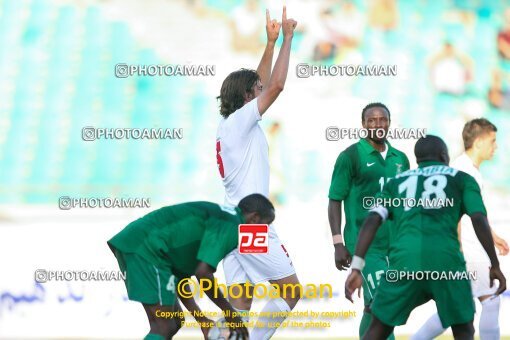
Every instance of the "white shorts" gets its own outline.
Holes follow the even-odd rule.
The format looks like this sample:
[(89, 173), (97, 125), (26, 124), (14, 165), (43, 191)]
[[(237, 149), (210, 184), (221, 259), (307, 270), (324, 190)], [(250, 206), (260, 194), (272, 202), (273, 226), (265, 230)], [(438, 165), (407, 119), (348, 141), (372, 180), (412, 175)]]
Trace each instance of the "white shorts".
[(234, 284), (242, 284), (246, 282), (250, 282), (254, 284), (271, 280), (278, 280), (296, 274), (290, 257), (285, 248), (279, 239), (274, 227), (270, 224), (268, 232), (268, 253), (262, 254), (240, 254), (236, 248), (226, 256), (223, 261), (223, 265), (227, 286)]
[(468, 272), (476, 272), (476, 280), (471, 280), (472, 294), (474, 298), (476, 298), (487, 295), (491, 295), (495, 293), (498, 288), (498, 284), (497, 280), (494, 281), (494, 285), (491, 289), (490, 284), (489, 276), (490, 270), (490, 263), (484, 262), (466, 262), (466, 268)]

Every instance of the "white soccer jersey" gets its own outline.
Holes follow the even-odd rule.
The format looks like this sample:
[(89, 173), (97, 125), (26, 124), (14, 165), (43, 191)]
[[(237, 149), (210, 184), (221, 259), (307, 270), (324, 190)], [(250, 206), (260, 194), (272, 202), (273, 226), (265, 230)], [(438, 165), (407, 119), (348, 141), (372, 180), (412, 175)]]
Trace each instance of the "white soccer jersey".
[[(491, 263), (483, 247), (477, 238), (470, 218), (466, 215), (464, 215), (461, 220), (461, 240), (463, 252), (466, 262), (486, 262)], [(466, 153), (464, 153), (452, 162), (451, 167), (458, 169), (474, 177), (480, 187), (483, 198), (483, 179), (481, 173), (474, 165), (472, 161)]]
[(258, 123), (261, 119), (257, 104), (257, 99), (254, 99), (233, 113), (227, 118), (221, 120), (217, 132), (216, 145), (218, 166), (225, 190), (225, 205), (236, 206), (241, 199), (250, 194), (257, 193), (269, 197), (269, 180), (270, 172), (269, 165), (268, 144), (263, 131)]

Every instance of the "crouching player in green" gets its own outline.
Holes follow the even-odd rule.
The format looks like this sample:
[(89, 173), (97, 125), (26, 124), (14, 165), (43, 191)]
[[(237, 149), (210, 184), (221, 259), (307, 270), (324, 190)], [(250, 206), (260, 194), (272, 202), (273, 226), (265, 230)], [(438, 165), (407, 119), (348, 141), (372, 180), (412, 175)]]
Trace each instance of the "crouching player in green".
[(476, 235), (491, 260), (490, 278), (491, 288), (496, 278), (500, 283), (495, 294), (500, 295), (506, 288), (506, 280), (500, 269), (478, 184), (472, 176), (448, 166), (449, 158), (446, 144), (438, 137), (429, 135), (418, 140), (415, 146), (415, 152), (418, 168), (401, 173), (388, 183), (378, 198), (379, 204), (370, 212), (361, 229), (351, 265), (352, 271), (345, 284), (345, 296), (352, 301), (352, 294), (362, 286), (362, 272), (368, 248), (382, 222), (388, 219), (395, 221), (395, 238), (390, 248), (390, 266), (381, 280), (372, 305), (373, 320), (363, 338), (373, 340), (386, 339), (395, 326), (405, 324), (412, 310), (431, 299), (435, 301), (443, 328), (451, 327), (455, 338), (465, 340), (473, 339), (474, 304), (471, 295), (471, 288), (464, 258), (460, 250), (457, 225), (463, 214), (470, 216)]
[[(176, 288), (179, 281), (194, 275), (199, 280), (206, 280), (205, 286), (211, 283), (215, 285), (214, 273), (218, 264), (224, 257), (238, 246), (238, 224), (271, 224), (275, 216), (273, 204), (261, 194), (253, 194), (243, 198), (235, 208), (229, 208), (208, 202), (193, 202), (164, 207), (150, 213), (131, 223), (107, 242), (118, 261), (121, 270), (126, 273), (125, 283), (130, 300), (141, 302), (146, 312), (150, 326), (150, 331), (144, 339), (153, 340), (171, 339), (177, 332), (183, 320), (180, 306), (176, 297)], [(204, 292), (224, 313), (234, 338), (248, 339), (248, 332), (235, 310), (221, 293), (217, 286)], [(171, 318), (162, 318), (161, 315), (176, 315)]]

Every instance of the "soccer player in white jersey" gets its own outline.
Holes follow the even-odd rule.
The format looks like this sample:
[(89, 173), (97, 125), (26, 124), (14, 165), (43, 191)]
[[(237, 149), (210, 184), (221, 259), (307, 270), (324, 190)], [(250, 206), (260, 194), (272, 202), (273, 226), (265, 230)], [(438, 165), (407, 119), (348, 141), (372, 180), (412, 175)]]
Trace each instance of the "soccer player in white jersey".
[[(220, 112), (223, 117), (218, 127), (216, 146), (218, 167), (225, 189), (225, 204), (235, 206), (246, 194), (259, 193), (269, 197), (269, 169), (268, 146), (264, 133), (258, 122), (283, 90), (287, 77), (292, 38), (297, 22), (287, 18), (285, 6), (281, 23), (271, 19), (266, 10), (266, 29), (268, 41), (257, 71), (244, 69), (233, 72), (223, 82), (220, 93)], [(299, 282), (290, 258), (279, 238), (273, 225), (269, 226), (268, 254), (239, 254), (236, 249), (224, 259), (224, 268), (227, 285), (250, 283), (254, 284), (267, 281), (278, 285), (283, 296), (284, 284), (298, 285)], [(264, 323), (265, 327), (255, 327), (250, 334), (250, 340), (269, 339), (274, 333), (276, 329), (267, 324), (282, 322), (286, 319), (282, 312), (290, 312), (300, 298), (287, 287), (288, 293), (283, 297), (272, 299), (262, 308), (266, 315), (281, 315), (273, 318), (260, 317), (257, 322)], [(253, 288), (251, 292), (234, 290), (234, 296), (242, 295), (241, 299), (229, 297), (232, 305), (240, 311), (247, 312), (251, 308)], [(283, 42), (274, 66), (271, 72), (274, 47), (281, 27), (283, 34)]]
[[(485, 340), (491, 340), (500, 339), (499, 318), (500, 296), (494, 296), (497, 286), (490, 287), (489, 273), (490, 261), (476, 236), (470, 219), (464, 216), (459, 225), (459, 233), (461, 240), (462, 249), (466, 262), (466, 267), (469, 272), (476, 272), (477, 279), (471, 282), (473, 298), (478, 298), (482, 306), (479, 325), (480, 339)], [(483, 179), (479, 167), (484, 161), (492, 159), (494, 153), (497, 147), (496, 140), (497, 127), (484, 118), (470, 120), (465, 124), (462, 135), (465, 149), (464, 153), (452, 162), (451, 167), (458, 169), (474, 177), (483, 192)], [(412, 338), (414, 340), (432, 339), (445, 331), (441, 324), (437, 313), (431, 316)], [(507, 255), (510, 250), (505, 240), (500, 237), (491, 229), (495, 245), (501, 255)]]

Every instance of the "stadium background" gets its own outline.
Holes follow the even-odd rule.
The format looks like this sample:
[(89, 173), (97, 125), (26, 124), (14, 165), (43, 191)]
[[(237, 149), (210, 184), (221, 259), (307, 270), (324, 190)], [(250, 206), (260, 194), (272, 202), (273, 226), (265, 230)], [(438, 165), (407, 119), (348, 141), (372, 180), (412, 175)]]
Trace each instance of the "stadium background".
[[(222, 82), (228, 73), (242, 67), (256, 68), (264, 45), (264, 8), (269, 8), (273, 17), (280, 18), (282, 2), (278, 1), (176, 0), (122, 1), (0, 0), (0, 241), (0, 339), (52, 338), (140, 338), (148, 331), (143, 310), (136, 304), (127, 301), (123, 282), (34, 282), (34, 271), (39, 268), (57, 270), (116, 269), (116, 262), (104, 242), (130, 221), (153, 209), (178, 202), (197, 200), (223, 201), (223, 191), (215, 162), (215, 132), (219, 117), (216, 98)], [(272, 197), (277, 203), (276, 227), (292, 257), (302, 283), (330, 283), (334, 289), (333, 299), (301, 301), (296, 309), (324, 311), (363, 311), (359, 298), (353, 306), (342, 295), (346, 274), (335, 270), (327, 217), (327, 193), (333, 165), (338, 153), (354, 140), (326, 141), (325, 130), (328, 126), (359, 127), (362, 107), (372, 101), (383, 101), (391, 110), (393, 127), (422, 128), (447, 140), (452, 158), (462, 152), (461, 131), (465, 121), (482, 115), (498, 126), (498, 148), (494, 159), (481, 167), (486, 180), (486, 202), (493, 228), (509, 241), (510, 176), (509, 64), (498, 54), (497, 35), (505, 25), (504, 10), (510, 6), (508, 1), (297, 1), (288, 0), (288, 14), (298, 21), (286, 89), (262, 121), (270, 144)], [(296, 77), (296, 64), (306, 62), (321, 64), (397, 64), (399, 75), (384, 77)], [(116, 63), (139, 64), (215, 64), (216, 73), (214, 77), (114, 77)], [(112, 140), (82, 141), (81, 134), (83, 126), (147, 128), (158, 127), (183, 128), (184, 138), (173, 140)], [(85, 209), (59, 210), (58, 197), (150, 197), (151, 209)], [(339, 338), (356, 336), (359, 318), (331, 320), (331, 329), (279, 329), (277, 337)], [(435, 309), (430, 303), (412, 312), (408, 325), (397, 328), (397, 335), (410, 335)], [(438, 71), (433, 61), (444, 57), (441, 51), (446, 40), (457, 50), (456, 66)], [(500, 317), (502, 334), (510, 335), (510, 293), (504, 293)], [(414, 167), (413, 140), (396, 140), (391, 143), (407, 153)], [(444, 74), (457, 84), (455, 95), (444, 93)], [(198, 330), (181, 330), (177, 338), (199, 336)], [(510, 277), (509, 258), (501, 258), (504, 273)], [(471, 81), (459, 76), (459, 68), (468, 71)], [(215, 310), (208, 301), (203, 301), (205, 309)], [(490, 94), (501, 94), (502, 102), (492, 98)], [(254, 303), (254, 311), (259, 310), (263, 302)]]

